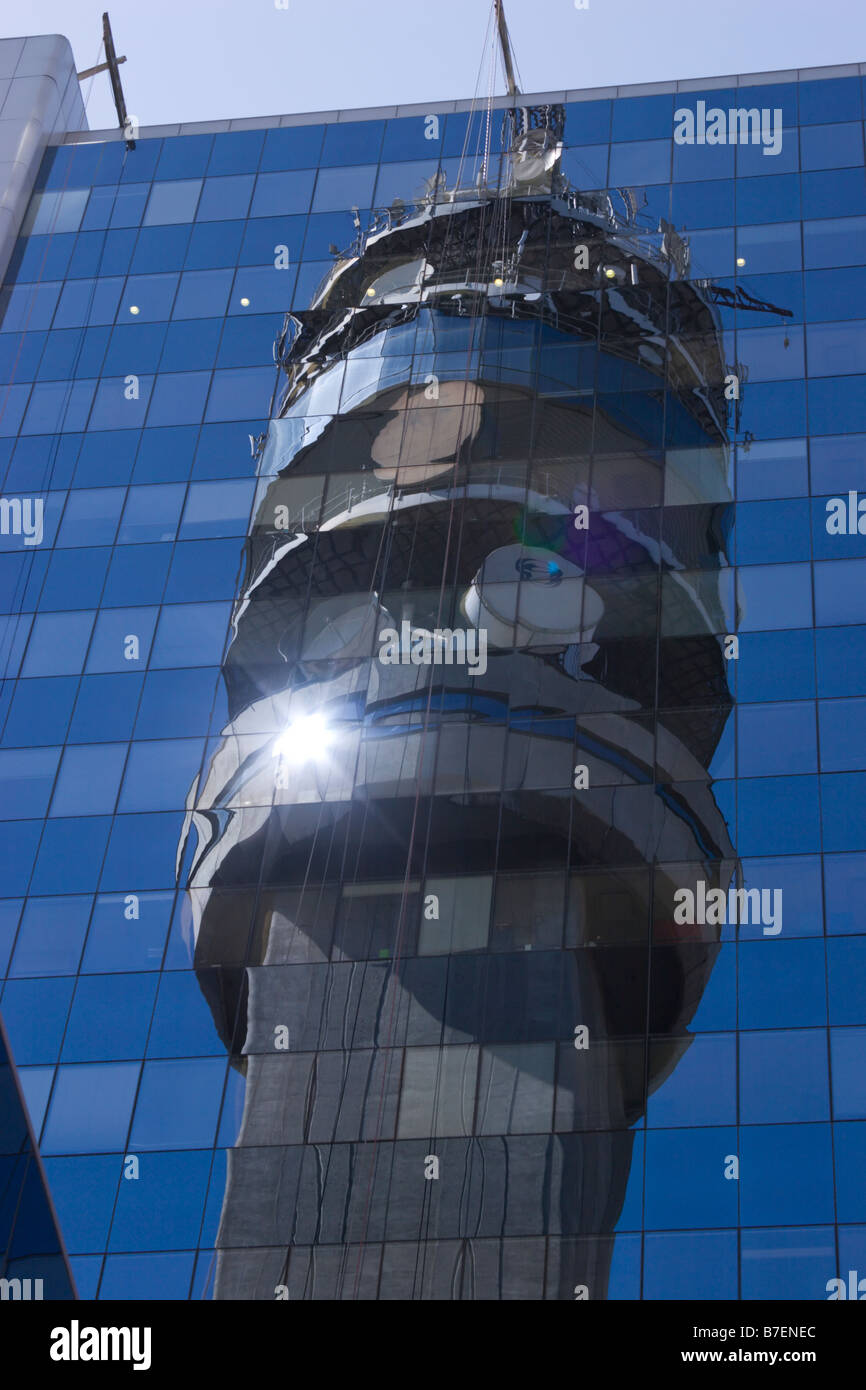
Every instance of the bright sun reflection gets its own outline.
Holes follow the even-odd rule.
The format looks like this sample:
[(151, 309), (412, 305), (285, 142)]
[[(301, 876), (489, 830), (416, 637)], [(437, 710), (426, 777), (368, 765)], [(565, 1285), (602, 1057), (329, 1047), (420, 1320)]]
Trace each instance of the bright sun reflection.
[(275, 741), (273, 747), (273, 755), (294, 762), (313, 760), (321, 756), (329, 746), (332, 740), (332, 731), (321, 713), (313, 713), (294, 720)]

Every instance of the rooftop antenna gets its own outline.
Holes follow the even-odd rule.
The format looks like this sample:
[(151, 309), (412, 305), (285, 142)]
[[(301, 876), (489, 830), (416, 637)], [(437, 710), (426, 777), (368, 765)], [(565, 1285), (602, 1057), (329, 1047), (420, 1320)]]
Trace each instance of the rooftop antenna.
[(115, 106), (120, 127), (125, 137), (127, 149), (135, 149), (135, 143), (131, 133), (135, 125), (128, 116), (119, 73), (119, 65), (127, 61), (125, 56), (117, 57), (108, 13), (103, 13), (103, 39), (106, 61), (77, 74), (78, 80), (82, 81), (104, 71), (109, 72)]
[(510, 41), (502, 0), (494, 0), (494, 5), (507, 84), (508, 95), (514, 97), (520, 95), (516, 82), (514, 71)]

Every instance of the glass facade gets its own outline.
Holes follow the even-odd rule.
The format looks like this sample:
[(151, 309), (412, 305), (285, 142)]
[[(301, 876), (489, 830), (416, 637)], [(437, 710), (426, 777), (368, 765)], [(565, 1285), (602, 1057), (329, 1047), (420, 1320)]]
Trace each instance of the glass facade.
[(0, 689), (0, 1003), (80, 1296), (104, 1299), (827, 1299), (829, 1280), (866, 1266), (866, 940), (855, 894), (866, 885), (866, 198), (862, 78), (845, 77), (518, 107), (247, 130), (62, 145), (48, 153), (0, 296), (0, 576), (3, 679)]

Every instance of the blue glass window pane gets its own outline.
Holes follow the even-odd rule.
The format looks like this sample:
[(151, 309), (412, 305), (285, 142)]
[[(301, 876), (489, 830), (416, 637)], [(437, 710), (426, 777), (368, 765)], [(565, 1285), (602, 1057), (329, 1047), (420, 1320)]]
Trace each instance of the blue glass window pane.
[(831, 1032), (831, 1046), (833, 1085), (833, 1102), (834, 1118), (840, 1120), (866, 1119), (866, 1036), (866, 1028), (833, 1028)]
[(32, 892), (39, 894), (51, 894), (63, 892), (90, 893), (96, 888), (111, 822), (108, 817), (78, 818), (72, 819), (59, 819), (46, 822), (33, 877)]
[(109, 545), (113, 542), (126, 493), (124, 488), (84, 489), (71, 492), (68, 497), (57, 541), (57, 546), (64, 547), (99, 545)]
[(23, 899), (2, 899), (0, 903), (0, 975), (6, 975), (7, 969), (18, 926)]
[(147, 274), (179, 270), (184, 263), (191, 230), (188, 224), (143, 228), (139, 234), (130, 266), (130, 273)]
[(186, 252), (185, 267), (189, 269), (217, 268), (236, 264), (245, 226), (243, 222), (219, 223), (211, 224), (196, 224), (192, 228)]
[(820, 701), (818, 707), (822, 770), (828, 772), (852, 770), (857, 771), (866, 766), (866, 698), (834, 701)]
[(176, 812), (166, 814), (120, 815), (114, 819), (100, 887), (104, 893), (115, 893), (174, 888), (176, 855), (181, 822)]
[(128, 229), (116, 229), (105, 234), (98, 270), (101, 275), (125, 275), (129, 269), (133, 253), (141, 236), (140, 232)]
[(21, 434), (43, 434), (48, 431), (57, 432), (72, 432), (81, 431), (86, 427), (96, 384), (92, 381), (75, 381), (71, 382), (39, 382), (34, 385), (26, 414), (21, 426)]
[[(486, 129), (486, 111), (476, 111), (472, 113), (452, 113), (447, 116), (443, 139), (442, 156), (465, 157), (469, 167), (476, 163), (475, 156), (483, 149)], [(494, 154), (503, 150), (503, 123), (494, 118), (490, 128), (490, 149)], [(599, 140), (607, 140), (608, 134), (606, 129), (604, 135), (597, 136)], [(469, 174), (469, 183), (474, 182), (474, 174)]]
[(250, 217), (268, 217), (282, 214), (303, 213), (308, 210), (315, 172), (311, 170), (258, 174), (250, 212)]
[(608, 145), (595, 146), (580, 146), (565, 149), (562, 156), (561, 169), (571, 186), (582, 190), (601, 189), (607, 186)]
[[(87, 662), (87, 673), (136, 670), (137, 666), (144, 670), (157, 616), (157, 610), (152, 607), (101, 610), (98, 615)], [(137, 643), (137, 656), (136, 645), (130, 640), (134, 638)]]
[(10, 972), (13, 977), (31, 977), (76, 974), (86, 933), (91, 905), (90, 896), (72, 897), (30, 898), (25, 905)]
[(246, 419), (256, 413), (267, 416), (271, 397), (274, 387), (274, 371), (272, 367), (247, 367), (219, 370), (214, 373), (213, 387), (208, 402), (206, 416), (207, 421), (220, 421)]
[(147, 487), (131, 487), (129, 491), (117, 540), (119, 544), (139, 542), (166, 541), (174, 537), (185, 493), (185, 486), (181, 484)]
[(738, 1299), (737, 1260), (737, 1238), (735, 1232), (702, 1232), (675, 1232), (647, 1233), (644, 1242), (644, 1258), (642, 1298), (655, 1300), (734, 1300)]
[(677, 226), (688, 231), (704, 227), (729, 227), (734, 220), (734, 179), (717, 179), (711, 183), (675, 183), (671, 192), (671, 217)]
[(252, 421), (223, 424), (207, 424), (202, 427), (192, 475), (197, 478), (209, 478), (251, 476), (256, 470), (251, 458), (249, 435), (258, 433), (262, 426), (261, 419)]
[(81, 967), (84, 974), (131, 971), (156, 971), (160, 970), (174, 899), (173, 892), (116, 895), (102, 894), (96, 898)]
[(249, 267), (238, 269), (227, 312), (231, 315), (260, 314), (265, 311), (278, 310), (285, 312), (292, 302), (292, 288), (294, 281), (294, 271), (279, 270), (271, 265), (266, 267)]
[(737, 221), (742, 224), (784, 222), (795, 220), (800, 217), (800, 180), (795, 174), (742, 179), (737, 181), (736, 190)]
[[(112, 1255), (107, 1257), (99, 1288), (100, 1300), (185, 1300), (190, 1297), (190, 1286), (195, 1258), (193, 1252), (168, 1254), (156, 1253), (133, 1255)], [(88, 1297), (83, 1292), (80, 1297)]]
[(817, 787), (813, 776), (754, 778), (740, 781), (737, 788), (738, 827), (738, 852), (751, 856), (762, 856), (775, 853), (796, 854), (815, 852), (820, 848), (819, 837)]
[[(130, 315), (142, 321), (164, 319), (169, 317), (179, 278), (177, 274), (148, 275), (130, 276), (126, 284), (118, 314), (119, 321), (130, 322)], [(133, 308), (138, 310), (137, 314), (132, 315)]]
[(177, 427), (162, 429), (144, 429), (134, 474), (135, 483), (183, 480), (189, 476), (199, 431), (194, 427)]
[(745, 267), (739, 269), (750, 274), (799, 270), (801, 265), (800, 223), (764, 225), (738, 228), (736, 237), (737, 255), (745, 260)]
[(50, 610), (72, 610), (95, 606), (101, 598), (111, 552), (108, 548), (94, 550), (66, 551), (55, 551), (51, 558), (49, 570), (41, 596), (41, 607)]
[(323, 261), (315, 261), (301, 263), (294, 290), (290, 298), (291, 308), (301, 309), (310, 307), (313, 298), (332, 268), (332, 263)]
[(862, 112), (859, 80), (855, 77), (807, 80), (798, 84), (799, 96), (799, 118), (802, 125), (832, 121), (860, 120)]
[(326, 125), (320, 164), (324, 166), (368, 163), (378, 160), (384, 133), (384, 121), (357, 121), (353, 122), (339, 122)]
[(6, 407), (0, 422), (0, 436), (5, 437), (16, 436), (31, 393), (31, 386), (27, 384), (13, 385), (4, 388), (4, 398)]
[(121, 546), (114, 551), (102, 601), (105, 607), (137, 606), (159, 602), (162, 597), (171, 555), (171, 545), (167, 543), (131, 547)]
[(672, 145), (670, 140), (642, 140), (634, 142), (616, 144), (611, 147), (609, 179), (612, 184), (621, 185), (669, 182), (670, 178)]
[(113, 330), (101, 370), (108, 376), (124, 376), (129, 373), (141, 374), (154, 372), (158, 365), (166, 330), (163, 323), (145, 324), (129, 324), (117, 325)]
[(110, 227), (124, 227), (139, 226), (150, 191), (150, 184), (131, 184), (117, 188), (109, 223)]
[(87, 676), (82, 680), (69, 733), (70, 740), (76, 742), (111, 741), (130, 737), (140, 694), (142, 676), (137, 674)]
[(216, 1031), (212, 1015), (203, 995), (200, 983), (192, 971), (165, 971), (161, 976), (159, 991), (147, 1053), (150, 1057), (216, 1056), (224, 1059), (224, 1046)]
[(130, 1060), (141, 1056), (145, 1047), (156, 990), (156, 980), (152, 974), (119, 974), (104, 978), (86, 977), (78, 981), (70, 1012), (62, 1053), (63, 1063)]
[[(768, 916), (774, 917), (773, 926), (780, 926), (785, 937), (814, 937), (823, 935), (822, 914), (821, 864), (819, 855), (801, 856), (787, 856), (780, 858), (747, 859), (742, 861), (744, 888), (770, 892)], [(748, 939), (757, 940), (764, 939), (764, 923), (743, 923), (737, 927), (737, 935), (741, 941)], [(777, 891), (782, 896), (778, 899), (771, 896)]]
[(866, 848), (866, 773), (821, 776), (822, 818), (825, 849), (829, 851), (861, 850)]
[(185, 806), (191, 783), (200, 769), (204, 744), (202, 739), (149, 741), (131, 745), (118, 807), (119, 813), (170, 810), (182, 810)]
[(799, 1027), (825, 1027), (827, 1022), (826, 985), (824, 959), (825, 944), (823, 939), (785, 940), (783, 935), (776, 938), (741, 943), (739, 949), (739, 987), (740, 1027), (750, 1030)]
[(741, 1129), (739, 1151), (744, 1174), (748, 1173), (737, 1186), (741, 1188), (741, 1212), (744, 1225), (783, 1225), (801, 1219), (805, 1210), (815, 1222), (832, 1221), (834, 1217), (833, 1158), (830, 1124), (799, 1124), (793, 1125), (745, 1126)]
[(211, 1150), (201, 1151), (151, 1154), (142, 1168), (139, 1180), (120, 1183), (111, 1236), (111, 1248), (121, 1251), (156, 1250), (195, 1250), (200, 1233), (204, 1203), (213, 1157)]
[(45, 234), (73, 232), (78, 230), (88, 201), (89, 189), (72, 187), (35, 193), (21, 228), (21, 234), (25, 236)]
[(864, 1001), (866, 997), (866, 937), (839, 935), (827, 940), (829, 1004), (829, 1021), (831, 1025), (862, 1025), (864, 1021)]
[(424, 115), (390, 120), (386, 122), (381, 154), (382, 162), (432, 158), (437, 159), (446, 117), (440, 115), (435, 122), (429, 122)]
[(740, 1088), (740, 1119), (742, 1124), (785, 1124), (829, 1119), (829, 1083), (826, 1032), (822, 1029), (741, 1032), (739, 1068)]
[(200, 421), (203, 415), (210, 385), (211, 374), (207, 372), (185, 372), (181, 373), (162, 373), (156, 377), (147, 418), (149, 427), (180, 425)]
[(223, 326), (219, 319), (204, 319), (176, 320), (168, 325), (160, 366), (162, 372), (204, 369), (210, 369), (214, 364)]
[(4, 989), (2, 1001), (3, 1016), (9, 1035), (17, 1065), (53, 1063), (57, 1060), (75, 980), (67, 977), (8, 981)]
[[(613, 117), (611, 139), (615, 141), (639, 140), (655, 137), (670, 137), (673, 131), (674, 115), (674, 98), (672, 93), (631, 98), (621, 98), (613, 101)], [(691, 94), (681, 94), (677, 99), (677, 105), (696, 110)]]
[(707, 1034), (695, 1038), (673, 1072), (648, 1101), (647, 1122), (650, 1128), (669, 1128), (686, 1126), (732, 1124), (736, 1122), (736, 1037), (732, 1034)]
[(858, 121), (847, 123), (837, 123), (825, 125), (804, 126), (800, 133), (801, 169), (808, 170), (859, 165), (863, 164), (863, 125)]
[(3, 742), (9, 746), (23, 745), (30, 746), (62, 742), (70, 719), (78, 683), (75, 677), (24, 680), (16, 686), (3, 733)]
[(123, 743), (104, 743), (68, 747), (65, 751), (51, 805), (51, 817), (63, 816), (111, 814), (114, 810), (127, 753), (127, 745)]
[(235, 596), (239, 548), (237, 539), (182, 542), (175, 546), (164, 602), (169, 604), (212, 600), (216, 598), (231, 598)]
[(863, 168), (804, 173), (802, 177), (802, 217), (819, 219), (833, 216), (846, 217), (866, 213), (866, 173)]
[(209, 134), (175, 137), (164, 141), (155, 176), (159, 179), (189, 178), (205, 173), (213, 141), (213, 135)]
[[(376, 174), (376, 165), (344, 167), (320, 168), (312, 207), (313, 212), (323, 212), (348, 208), (370, 206)], [(268, 206), (261, 209), (265, 213), (306, 210), (306, 205), (288, 207)], [(283, 175), (267, 177), (287, 177)]]
[(812, 623), (812, 591), (810, 566), (793, 565), (750, 566), (737, 570), (737, 585), (738, 601), (742, 614), (740, 626), (742, 631), (802, 627), (810, 627)]
[(866, 268), (857, 267), (843, 270), (817, 270), (804, 274), (806, 321), (814, 321), (854, 319), (866, 317)]
[(834, 1128), (836, 1170), (837, 1217), (840, 1222), (866, 1221), (866, 1199), (863, 1186), (862, 1176), (866, 1162), (866, 1123), (839, 1123)]
[(220, 368), (273, 364), (273, 346), (281, 329), (283, 320), (281, 314), (245, 316), (227, 319), (220, 342), (217, 364)]
[(866, 622), (866, 591), (863, 586), (866, 575), (866, 560), (857, 559), (839, 560), (814, 564), (816, 622), (818, 626)]
[(246, 217), (255, 180), (253, 174), (241, 174), (233, 176), (206, 179), (203, 188), (196, 216), (198, 221), (217, 221)]
[(401, 199), (410, 211), (416, 199), (421, 197), (432, 180), (436, 178), (438, 170), (438, 155), (434, 154), (428, 159), (396, 164), (382, 164), (380, 167), (373, 202), (378, 207), (390, 207), (395, 199)]
[[(715, 1176), (719, 1165), (719, 1155), (737, 1152), (736, 1129), (703, 1128), (648, 1131), (646, 1140), (645, 1221), (647, 1230), (662, 1228), (714, 1227), (737, 1226), (737, 1193), (730, 1190), (737, 1184), (717, 1180)], [(676, 1172), (677, 1182), (670, 1180)]]
[(569, 145), (590, 144), (609, 141), (610, 131), (611, 102), (607, 100), (581, 102), (579, 101), (568, 103), (564, 106), (566, 139)]
[[(53, 325), (55, 329), (77, 327), (87, 324), (112, 324), (115, 318), (123, 284), (121, 277), (108, 277), (98, 280), (81, 280), (67, 281), (57, 307)], [(30, 328), (41, 326), (31, 320)]]
[[(239, 266), (264, 265), (276, 268), (274, 264), (278, 254), (277, 247), (286, 247), (290, 265), (281, 271), (282, 275), (294, 277), (294, 266), (300, 255), (308, 220), (305, 214), (279, 217), (252, 219), (246, 224), (242, 246), (236, 259)], [(328, 214), (330, 222), (338, 220), (345, 226), (350, 225), (350, 213)], [(341, 239), (348, 245), (354, 233), (354, 228), (349, 236)], [(310, 222), (321, 220), (314, 218)]]
[(145, 1063), (137, 1099), (130, 1144), (133, 1149), (146, 1151), (211, 1146), (214, 1141), (218, 1114), (225, 1078), (226, 1060), (218, 1058), (150, 1061)]
[(264, 140), (264, 132), (254, 131), (219, 133), (215, 136), (207, 171), (209, 175), (224, 175), (251, 172), (257, 168)]
[(117, 483), (118, 479), (124, 480), (129, 477), (140, 435), (137, 429), (106, 434), (89, 432), (83, 437), (76, 473), (76, 486), (89, 487), (101, 484)]
[(198, 537), (215, 537), (245, 534), (249, 523), (250, 510), (256, 484), (251, 480), (233, 482), (193, 483), (190, 487), (180, 531), (180, 539), (186, 540)]
[(44, 816), (56, 771), (60, 749), (44, 747), (33, 749), (12, 749), (0, 751), (0, 817), (22, 819)]
[[(673, 178), (677, 181), (723, 179), (732, 179), (734, 175), (736, 148), (732, 145), (691, 145), (675, 143), (673, 147)], [(716, 103), (710, 102), (710, 109)]]
[(41, 1147), (44, 1153), (86, 1153), (100, 1150), (121, 1152), (125, 1149), (140, 1063), (115, 1063), (67, 1066), (59, 1068)]
[(220, 664), (228, 631), (231, 607), (228, 603), (172, 605), (163, 609), (155, 642), (151, 664), (155, 667), (179, 667)]
[(807, 221), (803, 223), (804, 249), (804, 261), (807, 269), (862, 264), (866, 256), (866, 217), (843, 217), (829, 220)]
[(49, 327), (63, 286), (55, 281), (38, 285), (23, 285), (0, 288), (0, 331), (7, 332), (26, 330), (33, 331)]
[(309, 125), (270, 130), (266, 133), (260, 166), (262, 171), (275, 171), (289, 169), (317, 167), (325, 128), (320, 125)]
[(866, 372), (866, 321), (850, 321), (846, 323), (810, 325), (807, 338), (810, 376), (819, 376), (846, 373)]
[(95, 616), (93, 612), (78, 612), (63, 614), (44, 614), (36, 616), (22, 671), (23, 676), (65, 675), (79, 673), (82, 668)]
[(173, 318), (190, 319), (224, 315), (234, 276), (233, 270), (225, 269), (189, 271), (182, 275), (172, 314)]
[(152, 179), (160, 157), (163, 141), (157, 138), (137, 139), (134, 149), (127, 151), (121, 179), (138, 182)]
[(202, 667), (189, 670), (150, 671), (146, 679), (135, 730), (137, 739), (149, 739), (163, 737), (186, 738), (207, 734), (219, 673), (217, 668)]
[(185, 223), (193, 220), (201, 191), (202, 183), (201, 179), (161, 182), (153, 183), (143, 223), (146, 226), (159, 225), (171, 223)]
[[(8, 678), (14, 677), (18, 671), (30, 633), (33, 621), (33, 615), (13, 616), (0, 619), (0, 656), (5, 674)], [(31, 674), (54, 674), (54, 672), (43, 672), (35, 670)]]
[[(89, 1155), (85, 1157), (49, 1157), (45, 1164), (50, 1190), (58, 1212), (67, 1249), (71, 1252), (104, 1249), (120, 1179), (117, 1155)], [(102, 1264), (102, 1256), (94, 1257), (97, 1266), (90, 1285), (81, 1280), (81, 1260), (73, 1260), (75, 1278), (80, 1298), (95, 1298), (97, 1283)]]
[(789, 773), (817, 771), (817, 754), (814, 705), (808, 701), (780, 704), (740, 705), (737, 710), (737, 767), (740, 778), (774, 776)]
[(864, 934), (866, 928), (866, 854), (824, 854), (825, 887), (825, 910), (828, 935)]

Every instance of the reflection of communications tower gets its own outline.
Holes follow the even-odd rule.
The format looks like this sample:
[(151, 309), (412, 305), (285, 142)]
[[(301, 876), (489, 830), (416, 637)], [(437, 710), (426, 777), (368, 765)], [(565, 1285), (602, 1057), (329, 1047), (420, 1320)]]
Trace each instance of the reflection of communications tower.
[[(718, 928), (673, 924), (675, 889), (727, 885), (734, 855), (707, 773), (730, 708), (721, 637), (730, 628), (719, 593), (728, 518), (726, 369), (712, 297), (685, 278), (688, 252), (670, 228), (649, 236), (602, 195), (569, 190), (558, 172), (563, 112), (541, 106), (514, 111), (510, 156), (471, 188), (433, 182), (420, 200), (393, 207), (337, 261), (308, 311), (290, 315), (278, 351), (285, 378), (260, 458), (260, 492), (224, 671), (231, 721), (189, 805), (198, 845), (188, 885), (196, 970), (222, 1036), (247, 1084), (239, 1137), (231, 1152), (216, 1264), (215, 1297), (269, 1299), (286, 1286), (291, 1297), (476, 1298), (605, 1297), (614, 1236), (647, 1097), (675, 1068), (716, 955)], [(455, 633), (485, 635), (486, 669), (460, 663)], [(401, 633), (399, 660), (380, 661), (384, 633)]]

